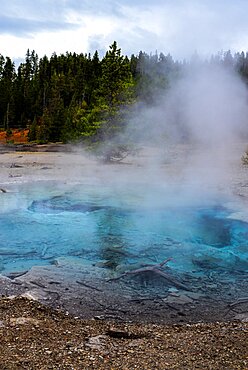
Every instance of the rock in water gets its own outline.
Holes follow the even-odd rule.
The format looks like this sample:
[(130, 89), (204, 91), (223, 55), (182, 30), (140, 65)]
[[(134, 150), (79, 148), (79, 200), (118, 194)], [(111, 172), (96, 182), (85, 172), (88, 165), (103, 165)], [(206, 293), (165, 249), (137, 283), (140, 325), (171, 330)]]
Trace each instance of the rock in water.
[(89, 212), (100, 211), (99, 210), (111, 208), (112, 207), (106, 206), (100, 206), (90, 203), (75, 203), (67, 197), (61, 196), (56, 196), (51, 198), (43, 200), (37, 200), (33, 201), (31, 205), (27, 209), (34, 212), (46, 213), (71, 212), (83, 212), (81, 213)]

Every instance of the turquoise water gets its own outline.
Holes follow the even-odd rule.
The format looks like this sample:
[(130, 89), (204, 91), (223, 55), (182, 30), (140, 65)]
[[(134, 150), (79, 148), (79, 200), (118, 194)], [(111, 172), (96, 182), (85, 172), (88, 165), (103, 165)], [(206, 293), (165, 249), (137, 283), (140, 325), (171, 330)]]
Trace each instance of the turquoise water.
[(125, 270), (133, 266), (158, 263), (169, 257), (173, 259), (167, 264), (176, 271), (198, 274), (207, 274), (212, 271), (225, 272), (232, 276), (248, 272), (248, 223), (230, 218), (231, 211), (220, 198), (191, 203), (182, 201), (183, 197), (173, 199), (162, 189), (144, 189), (140, 187), (125, 189), (78, 184), (70, 187), (54, 183), (14, 186), (8, 193), (1, 193), (0, 232), (0, 274), (7, 275), (12, 272), (20, 272), (28, 270), (33, 266), (56, 264), (58, 257), (75, 257), (103, 267), (111, 273)]

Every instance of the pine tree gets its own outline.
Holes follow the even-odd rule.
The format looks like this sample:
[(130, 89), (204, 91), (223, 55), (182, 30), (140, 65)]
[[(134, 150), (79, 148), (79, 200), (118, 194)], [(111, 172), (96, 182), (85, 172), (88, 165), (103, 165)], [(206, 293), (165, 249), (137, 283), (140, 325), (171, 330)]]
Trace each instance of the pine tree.
[(2, 77), (0, 83), (0, 99), (1, 115), (0, 120), (1, 118), (1, 125), (6, 129), (12, 127), (15, 121), (15, 117), (13, 91), (13, 85), (16, 74), (15, 73), (15, 68), (14, 64), (9, 57), (6, 57), (4, 64), (1, 65), (2, 71)]

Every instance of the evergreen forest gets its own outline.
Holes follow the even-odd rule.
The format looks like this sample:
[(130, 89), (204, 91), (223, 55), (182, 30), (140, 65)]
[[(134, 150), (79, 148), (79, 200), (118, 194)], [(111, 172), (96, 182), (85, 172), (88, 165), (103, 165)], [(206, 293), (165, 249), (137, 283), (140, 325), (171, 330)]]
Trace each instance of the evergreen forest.
[[(53, 54), (49, 59), (46, 55), (39, 59), (35, 51), (27, 51), (25, 59), (17, 68), (9, 57), (0, 56), (0, 129), (8, 131), (18, 128), (29, 128), (29, 141), (38, 143), (59, 142), (71, 142), (80, 140), (103, 141), (116, 135), (125, 126), (126, 116), (134, 104), (140, 103), (150, 105), (155, 104), (156, 91), (166, 91), (183, 72), (187, 65), (194, 63), (194, 56), (189, 62), (181, 61), (175, 61), (170, 54), (165, 55), (161, 53), (149, 54), (141, 51), (138, 55), (124, 56), (115, 41), (101, 60), (97, 51), (93, 55), (85, 54), (68, 53), (60, 55)], [(248, 53), (241, 52), (233, 55), (228, 51), (211, 57), (206, 63), (219, 63), (231, 68), (236, 69), (244, 81), (248, 84)]]

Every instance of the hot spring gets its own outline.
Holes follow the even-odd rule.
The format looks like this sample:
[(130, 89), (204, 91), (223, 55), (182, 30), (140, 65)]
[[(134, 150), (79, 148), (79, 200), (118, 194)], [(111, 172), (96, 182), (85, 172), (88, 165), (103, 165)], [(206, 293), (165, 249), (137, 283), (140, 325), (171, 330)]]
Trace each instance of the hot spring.
[(236, 218), (229, 199), (221, 196), (200, 198), (192, 201), (183, 194), (168, 194), (168, 190), (156, 185), (133, 184), (124, 188), (112, 187), (108, 184), (83, 184), (65, 185), (54, 182), (37, 182), (30, 184), (12, 185), (7, 193), (1, 193), (0, 234), (0, 271), (2, 275), (11, 276), (21, 274), (35, 266), (51, 265), (55, 267), (61, 258), (66, 258), (69, 264), (76, 259), (79, 264), (88, 263), (104, 270), (106, 278), (118, 277), (125, 272), (143, 266), (155, 265), (170, 257), (166, 266), (175, 276), (186, 274), (193, 278), (210, 276), (217, 281), (235, 281), (241, 279), (248, 272), (248, 223)]

